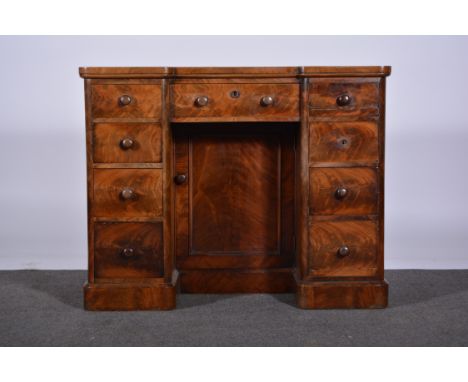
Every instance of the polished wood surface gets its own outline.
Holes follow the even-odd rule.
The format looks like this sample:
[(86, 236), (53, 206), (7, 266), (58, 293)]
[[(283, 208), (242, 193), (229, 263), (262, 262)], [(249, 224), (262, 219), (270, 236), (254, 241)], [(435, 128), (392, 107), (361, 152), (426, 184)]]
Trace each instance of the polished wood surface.
[(162, 171), (159, 169), (96, 169), (94, 172), (94, 198), (93, 211), (95, 216), (102, 217), (116, 218), (121, 217), (127, 218), (134, 217), (150, 217), (162, 215)]
[[(92, 111), (94, 118), (143, 118), (160, 117), (161, 111), (161, 89), (159, 85), (121, 84), (96, 84), (92, 86), (91, 95)], [(130, 97), (128, 105), (121, 102), (121, 97)]]
[[(377, 174), (375, 168), (310, 168), (310, 213), (317, 215), (368, 215), (377, 213), (378, 190), (377, 179)], [(346, 195), (342, 198), (337, 197), (337, 190), (342, 187), (346, 190)]]
[(342, 163), (350, 164), (361, 163), (366, 163), (370, 165), (376, 165), (379, 159), (378, 150), (378, 123), (375, 121), (358, 121), (354, 122), (314, 122), (310, 124), (309, 152), (310, 158), (310, 162), (318, 162), (331, 164)]
[[(310, 112), (314, 119), (318, 120), (335, 117), (348, 118), (352, 117), (357, 118), (377, 118), (379, 113), (379, 78), (353, 79), (344, 78), (340, 79), (320, 79), (316, 78), (311, 81), (309, 99)], [(341, 106), (340, 99), (344, 96), (348, 96), (349, 103)]]
[(94, 161), (97, 163), (133, 163), (162, 162), (162, 145), (161, 128), (160, 124), (142, 123), (98, 123), (94, 125), (93, 147), (94, 151)]
[(388, 66), (348, 67), (298, 67), (201, 67), (197, 68), (149, 67), (80, 68), (80, 74), (85, 80), (88, 199), (88, 282), (84, 285), (85, 307), (91, 310), (126, 310), (171, 309), (175, 307), (177, 290), (188, 293), (277, 293), (296, 292), (299, 308), (381, 308), (387, 306), (388, 286), (384, 279), (384, 222), (385, 78), (391, 73)]
[(292, 121), (299, 120), (299, 109), (298, 104), (299, 86), (295, 84), (242, 84), (230, 83), (226, 84), (212, 83), (189, 83), (185, 84), (176, 84), (172, 86), (173, 110), (172, 120), (182, 122), (196, 121), (205, 119), (230, 117), (229, 120), (236, 121), (257, 120)]
[[(332, 221), (314, 222), (311, 226), (309, 234), (310, 246), (310, 275), (317, 277), (371, 277), (376, 275), (377, 267), (377, 225), (375, 221), (359, 221), (350, 220), (346, 221)], [(344, 253), (340, 253), (340, 248), (347, 247), (349, 252)]]
[[(175, 186), (176, 200), (176, 243), (177, 265), (181, 273), (182, 291), (186, 284), (184, 280), (192, 269), (240, 269), (239, 277), (246, 279), (241, 270), (292, 266), (294, 247), (294, 124), (245, 124), (241, 125), (225, 124), (201, 125), (192, 126), (185, 124), (175, 127), (175, 179), (183, 174), (185, 180)], [(227, 279), (215, 285), (208, 280), (200, 283), (212, 286), (211, 293), (226, 289), (222, 285), (231, 282)], [(210, 278), (210, 274), (196, 273)]]
[(98, 278), (138, 278), (161, 277), (163, 273), (162, 223), (139, 223), (129, 222), (125, 223), (107, 222), (96, 223), (95, 234), (95, 276)]

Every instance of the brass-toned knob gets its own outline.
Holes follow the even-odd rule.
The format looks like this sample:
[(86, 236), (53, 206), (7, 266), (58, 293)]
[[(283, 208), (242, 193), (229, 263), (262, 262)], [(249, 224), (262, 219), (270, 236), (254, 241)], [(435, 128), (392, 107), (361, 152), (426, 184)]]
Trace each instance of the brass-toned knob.
[(129, 105), (132, 101), (132, 97), (128, 95), (122, 95), (119, 99), (119, 103), (121, 106), (125, 106)]
[(343, 94), (339, 96), (338, 96), (336, 100), (337, 105), (342, 107), (343, 106), (348, 106), (351, 102), (351, 97), (347, 94)]
[(185, 174), (179, 174), (174, 177), (174, 181), (177, 185), (181, 185), (182, 184), (186, 181), (187, 177)]
[(350, 255), (350, 250), (348, 246), (344, 245), (340, 247), (337, 252), (340, 257), (345, 257)]
[(344, 198), (348, 193), (348, 191), (347, 189), (343, 187), (340, 187), (336, 189), (335, 194), (336, 199), (340, 200)]
[(133, 189), (127, 187), (123, 189), (122, 189), (120, 193), (121, 198), (124, 200), (129, 200), (133, 198), (135, 194)]
[(268, 106), (272, 105), (274, 102), (274, 98), (271, 96), (265, 96), (261, 98), (260, 102), (261, 106), (267, 107)]
[(134, 142), (131, 138), (123, 138), (120, 142), (120, 146), (123, 150), (127, 150), (131, 148), (133, 146)]
[(135, 252), (133, 248), (128, 247), (123, 249), (122, 248), (121, 254), (123, 257), (128, 258), (133, 256)]
[(203, 107), (207, 105), (209, 100), (210, 99), (206, 96), (198, 96), (195, 101), (195, 105), (199, 107)]

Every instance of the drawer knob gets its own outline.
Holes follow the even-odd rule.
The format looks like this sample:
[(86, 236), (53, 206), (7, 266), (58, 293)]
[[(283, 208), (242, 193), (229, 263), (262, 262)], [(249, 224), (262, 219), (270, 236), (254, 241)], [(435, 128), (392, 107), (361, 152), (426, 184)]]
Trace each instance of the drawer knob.
[(174, 181), (177, 185), (181, 185), (181, 184), (185, 183), (185, 182), (187, 178), (188, 177), (184, 174), (179, 174), (174, 177)]
[(346, 197), (347, 193), (348, 195), (348, 191), (347, 189), (343, 187), (340, 187), (336, 189), (335, 194), (336, 199), (341, 200)]
[(195, 101), (195, 105), (199, 107), (203, 107), (207, 105), (209, 100), (210, 99), (206, 96), (199, 96), (201, 97), (197, 97)]
[(274, 102), (274, 100), (272, 96), (265, 96), (261, 98), (260, 102), (261, 106), (266, 107), (272, 105)]
[(129, 105), (132, 101), (132, 97), (128, 95), (122, 95), (119, 99), (119, 103), (121, 106), (125, 106)]
[(120, 142), (120, 146), (123, 150), (127, 150), (131, 148), (134, 144), (134, 141), (130, 138), (123, 138)]
[(346, 106), (348, 106), (351, 102), (351, 98), (348, 94), (345, 94), (338, 96), (336, 100), (337, 105), (341, 107)]
[(123, 257), (128, 258), (133, 256), (135, 252), (133, 248), (131, 248), (127, 247), (127, 248), (122, 249), (121, 254)]
[(339, 248), (337, 252), (340, 257), (345, 257), (350, 255), (350, 250), (348, 246), (344, 245)]
[(124, 200), (129, 200), (133, 198), (135, 193), (133, 189), (127, 187), (127, 188), (122, 189), (122, 190), (120, 193), (121, 198)]

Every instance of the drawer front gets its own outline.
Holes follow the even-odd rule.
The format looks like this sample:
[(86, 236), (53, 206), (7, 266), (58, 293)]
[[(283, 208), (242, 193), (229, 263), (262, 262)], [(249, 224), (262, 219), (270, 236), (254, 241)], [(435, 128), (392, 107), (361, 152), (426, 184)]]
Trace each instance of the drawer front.
[(317, 277), (371, 277), (376, 275), (377, 269), (377, 224), (373, 221), (336, 221), (332, 222), (313, 222), (309, 230), (310, 262), (310, 274)]
[(375, 168), (311, 168), (309, 173), (310, 179), (310, 213), (314, 215), (364, 215), (377, 213), (378, 192), (377, 179), (377, 173)]
[(97, 223), (95, 226), (95, 277), (100, 278), (137, 278), (160, 277), (163, 275), (163, 256), (162, 233), (162, 223)]
[(309, 88), (309, 105), (311, 115), (317, 117), (377, 117), (379, 114), (379, 79), (315, 79), (311, 81)]
[(310, 126), (309, 146), (310, 162), (357, 162), (378, 163), (378, 127), (376, 122), (372, 121), (362, 122), (312, 122)]
[(267, 120), (290, 121), (299, 120), (299, 84), (209, 84), (203, 83), (197, 84), (191, 83), (189, 84), (176, 84), (172, 86), (173, 96), (173, 118), (213, 118), (219, 120), (234, 120), (238, 121), (247, 120)]
[(94, 118), (159, 118), (161, 113), (161, 86), (153, 84), (140, 85), (138, 84), (94, 84), (91, 92), (92, 100), (92, 112)]
[(162, 215), (162, 170), (158, 169), (94, 169), (94, 216), (99, 217), (121, 218), (130, 217), (154, 217)]
[(162, 148), (161, 133), (161, 126), (157, 124), (121, 123), (99, 123), (94, 125), (94, 139), (93, 144), (94, 154), (94, 162), (99, 163), (126, 163), (133, 162), (138, 163), (157, 162), (161, 162), (161, 152)]

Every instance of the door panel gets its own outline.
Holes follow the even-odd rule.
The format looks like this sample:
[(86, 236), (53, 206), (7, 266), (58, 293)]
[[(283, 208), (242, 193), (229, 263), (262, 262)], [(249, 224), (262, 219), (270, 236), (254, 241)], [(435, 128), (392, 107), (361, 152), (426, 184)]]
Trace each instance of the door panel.
[(294, 252), (294, 125), (290, 124), (221, 124), (175, 125), (175, 175), (186, 175), (186, 180), (176, 186), (176, 247), (177, 261), (179, 269), (230, 268), (262, 268), (291, 266)]

